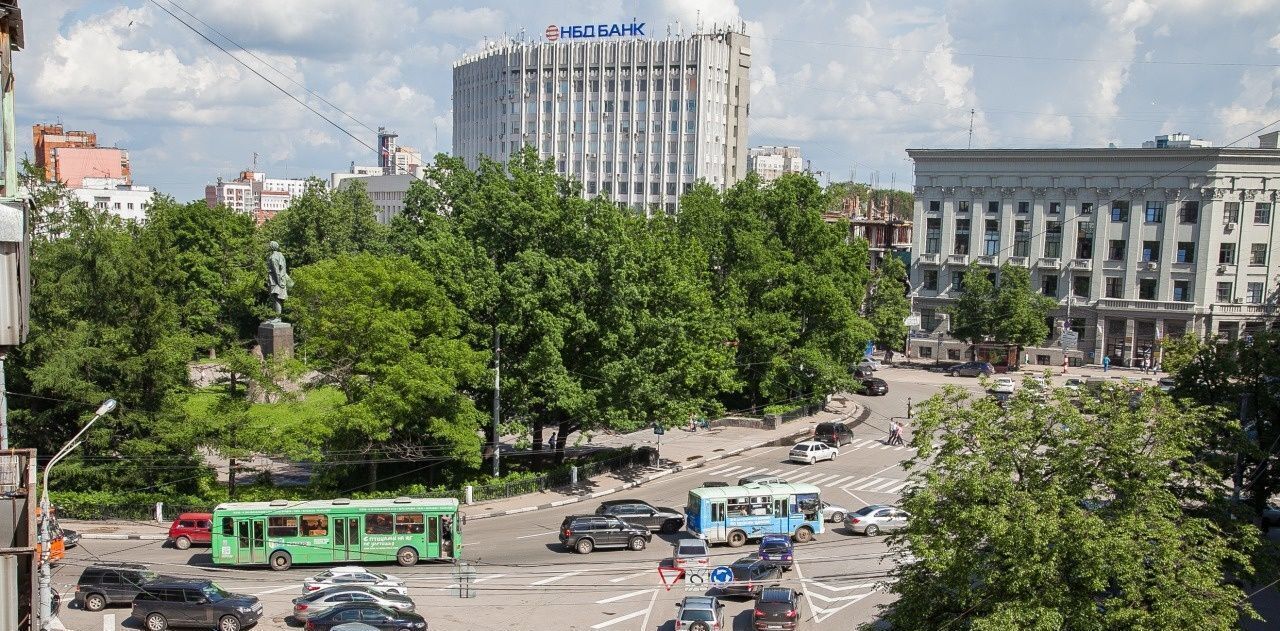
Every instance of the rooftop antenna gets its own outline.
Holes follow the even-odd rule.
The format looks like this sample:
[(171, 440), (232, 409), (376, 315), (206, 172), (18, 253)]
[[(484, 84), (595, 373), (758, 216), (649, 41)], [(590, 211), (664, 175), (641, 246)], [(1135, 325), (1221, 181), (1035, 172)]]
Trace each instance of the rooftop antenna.
[(972, 149), (973, 127), (975, 110), (971, 107), (970, 114), (970, 120), (968, 134), (968, 147), (966, 148)]
[(700, 9), (699, 8), (696, 12), (695, 28), (695, 32), (701, 32), (702, 24), (701, 20)]

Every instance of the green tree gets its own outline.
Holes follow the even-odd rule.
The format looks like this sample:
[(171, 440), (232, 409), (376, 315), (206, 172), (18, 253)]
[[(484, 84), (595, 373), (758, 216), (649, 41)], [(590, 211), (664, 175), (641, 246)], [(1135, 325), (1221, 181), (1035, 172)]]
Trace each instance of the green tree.
[(883, 263), (873, 274), (872, 290), (868, 298), (868, 318), (876, 333), (875, 341), (884, 348), (902, 351), (907, 333), (905, 320), (910, 314), (910, 305), (906, 295), (908, 290), (906, 267), (898, 257), (890, 256), (885, 259)]
[(1171, 374), (1178, 373), (1191, 364), (1197, 355), (1204, 349), (1205, 345), (1195, 333), (1188, 332), (1178, 337), (1166, 337), (1161, 343), (1160, 361), (1162, 369)]
[(290, 267), (300, 267), (343, 254), (367, 253), (382, 254), (389, 252), (387, 228), (377, 222), (375, 208), (368, 196), (364, 182), (357, 178), (344, 182), (345, 188), (329, 191), (319, 179), (309, 178), (304, 193), (293, 200), (288, 207), (262, 226), (267, 239), (279, 242), (289, 261)]
[(919, 454), (906, 463), (911, 477), (901, 505), (912, 517), (907, 530), (889, 541), (896, 555), (910, 559), (896, 568), (891, 589), (899, 598), (884, 611), (894, 629), (1008, 629), (1085, 630), (1197, 628), (1236, 629), (1245, 595), (1223, 577), (1249, 575), (1248, 551), (1258, 544), (1256, 530), (1225, 531), (1203, 509), (1222, 502), (1223, 478), (1194, 455), (1220, 420), (1214, 410), (1180, 405), (1153, 388), (1135, 400), (1127, 389), (1105, 385), (1099, 396), (1087, 398), (1081, 411), (1060, 391), (1046, 403), (1024, 389), (1006, 407), (951, 386), (921, 406), (912, 443)]
[(951, 336), (974, 345), (986, 341), (994, 336), (997, 319), (996, 302), (997, 298), (996, 289), (991, 277), (991, 273), (985, 268), (973, 261), (966, 269), (963, 275), (962, 290), (959, 298), (949, 310)]
[(1024, 267), (1005, 264), (1000, 269), (999, 286), (995, 292), (992, 332), (995, 341), (1018, 346), (1020, 356), (1022, 348), (1043, 343), (1049, 336), (1048, 313), (1056, 305), (1052, 299), (1034, 291), (1031, 287), (1030, 272)]

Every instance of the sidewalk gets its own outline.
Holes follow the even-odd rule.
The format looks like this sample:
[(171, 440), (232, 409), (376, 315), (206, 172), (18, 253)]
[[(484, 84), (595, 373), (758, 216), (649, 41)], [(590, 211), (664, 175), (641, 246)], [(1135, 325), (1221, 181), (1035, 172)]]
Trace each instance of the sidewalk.
[[(709, 463), (731, 457), (748, 450), (772, 444), (787, 444), (798, 438), (811, 435), (819, 422), (846, 420), (852, 425), (861, 424), (869, 414), (869, 409), (850, 398), (833, 398), (823, 411), (788, 422), (773, 430), (732, 427), (719, 427), (692, 432), (685, 429), (672, 429), (660, 438), (647, 429), (627, 434), (602, 436), (593, 441), (593, 445), (613, 447), (636, 446), (658, 448), (661, 458), (661, 467), (647, 467), (599, 475), (580, 480), (578, 487), (557, 489), (477, 503), (463, 507), (468, 520), (480, 519), (527, 512), (585, 501), (625, 490), (681, 471), (702, 467)], [(63, 525), (80, 533), (83, 539), (113, 539), (166, 540), (169, 524), (146, 521), (86, 521), (62, 520)]]

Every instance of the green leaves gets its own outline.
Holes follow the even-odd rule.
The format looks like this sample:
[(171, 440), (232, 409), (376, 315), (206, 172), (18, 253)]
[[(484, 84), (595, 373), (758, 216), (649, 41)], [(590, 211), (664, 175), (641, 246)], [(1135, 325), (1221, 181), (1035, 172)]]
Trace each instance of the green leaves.
[(875, 340), (881, 347), (902, 350), (907, 332), (905, 320), (910, 314), (910, 305), (906, 295), (907, 288), (906, 267), (897, 256), (887, 256), (881, 266), (873, 275), (872, 290), (868, 298), (868, 317), (876, 333)]
[(986, 341), (1015, 345), (1020, 347), (1040, 344), (1048, 338), (1050, 331), (1046, 321), (1048, 314), (1055, 306), (1054, 300), (1034, 291), (1031, 287), (1029, 270), (1024, 267), (1005, 264), (999, 268), (999, 286), (995, 283), (996, 271), (980, 265), (975, 261), (968, 266), (963, 277), (963, 292), (950, 311), (952, 336), (973, 344)]

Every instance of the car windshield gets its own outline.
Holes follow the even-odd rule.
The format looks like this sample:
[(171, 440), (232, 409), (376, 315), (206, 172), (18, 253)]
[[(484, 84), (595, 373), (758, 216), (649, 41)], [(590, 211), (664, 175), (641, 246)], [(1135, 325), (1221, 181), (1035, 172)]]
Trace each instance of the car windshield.
[(764, 589), (760, 597), (760, 602), (781, 603), (790, 603), (791, 599), (789, 590)]
[(681, 614), (681, 620), (686, 621), (697, 621), (714, 622), (714, 617), (712, 610), (696, 609), (692, 610), (684, 610)]
[(682, 556), (694, 556), (705, 555), (706, 551), (705, 547), (698, 545), (681, 545), (678, 549), (678, 554)]
[(775, 553), (786, 552), (788, 548), (787, 544), (780, 542), (766, 542), (761, 545), (761, 550), (770, 553)]
[(201, 590), (206, 597), (212, 602), (217, 602), (230, 597), (232, 595), (215, 583), (210, 583), (202, 587)]
[(876, 507), (868, 506), (862, 508), (855, 512), (855, 515), (864, 516), (868, 515), (876, 510)]

